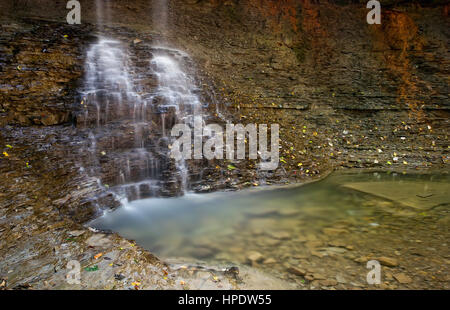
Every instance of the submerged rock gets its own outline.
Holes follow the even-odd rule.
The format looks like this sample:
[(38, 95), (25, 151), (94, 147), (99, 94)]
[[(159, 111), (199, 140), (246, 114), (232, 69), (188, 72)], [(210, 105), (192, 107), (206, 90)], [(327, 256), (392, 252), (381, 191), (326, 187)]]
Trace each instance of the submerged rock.
[(294, 267), (290, 267), (286, 270), (290, 273), (298, 276), (305, 276), (307, 274), (306, 270), (300, 268)]
[(327, 286), (334, 286), (338, 284), (339, 283), (335, 280), (331, 279), (325, 279), (327, 280), (323, 280), (319, 281), (320, 285)]
[(393, 258), (385, 257), (378, 257), (377, 259), (382, 265), (390, 267), (394, 267), (398, 266), (398, 262), (397, 259)]
[(291, 238), (291, 234), (289, 232), (283, 231), (276, 231), (274, 232), (269, 232), (268, 234), (272, 237), (276, 239), (282, 240), (286, 240)]
[(247, 258), (248, 262), (250, 262), (253, 266), (253, 264), (261, 262), (264, 258), (264, 256), (260, 253), (256, 251), (252, 251), (247, 253)]
[(403, 273), (398, 273), (400, 274), (394, 274), (393, 277), (401, 284), (407, 284), (412, 283), (413, 280), (407, 275)]

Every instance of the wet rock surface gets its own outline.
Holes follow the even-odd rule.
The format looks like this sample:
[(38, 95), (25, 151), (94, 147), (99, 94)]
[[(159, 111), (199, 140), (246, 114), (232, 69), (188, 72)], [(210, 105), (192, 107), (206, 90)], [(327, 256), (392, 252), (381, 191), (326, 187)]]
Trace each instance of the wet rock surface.
[(59, 23), (50, 23), (37, 20), (30, 20), (24, 23), (19, 20), (15, 22), (3, 22), (2, 27), (1, 46), (2, 50), (1, 69), (1, 97), (0, 124), (20, 125), (24, 126), (35, 125), (51, 126), (69, 123), (73, 118), (75, 98), (78, 82), (83, 70), (83, 46), (92, 39), (90, 35), (91, 27), (86, 26), (76, 30)]
[[(405, 4), (401, 5), (383, 4), (383, 23), (379, 26), (367, 25), (365, 17), (367, 10), (359, 4), (337, 4), (308, 1), (287, 1), (276, 3), (269, 1), (204, 1), (182, 6), (178, 0), (173, 19), (172, 37), (189, 51), (216, 85), (217, 94), (231, 104), (235, 122), (250, 123), (281, 123), (281, 157), (279, 175), (301, 180), (324, 172), (331, 166), (340, 167), (417, 169), (431, 167), (448, 167), (448, 85), (447, 80), (449, 55), (445, 48), (449, 37), (448, 28), (444, 20), (448, 19), (448, 6), (437, 4), (433, 7), (421, 7)], [(192, 40), (183, 40), (186, 32)]]

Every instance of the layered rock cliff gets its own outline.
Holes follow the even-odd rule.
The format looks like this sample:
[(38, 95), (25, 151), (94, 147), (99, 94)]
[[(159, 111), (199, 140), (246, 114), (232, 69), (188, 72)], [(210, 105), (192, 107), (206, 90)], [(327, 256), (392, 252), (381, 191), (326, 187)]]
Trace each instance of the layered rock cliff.
[[(432, 4), (426, 1), (382, 1), (382, 25), (367, 25), (365, 1), (320, 2), (316, 1), (218, 1), (168, 1), (169, 13), (166, 26), (158, 19), (162, 1), (111, 1), (109, 19), (111, 24), (122, 25), (145, 32), (162, 33), (171, 44), (187, 50), (196, 61), (199, 71), (214, 87), (219, 101), (229, 103), (231, 117), (241, 123), (277, 123), (281, 124), (282, 162), (281, 176), (311, 175), (331, 166), (384, 167), (397, 166), (404, 169), (446, 164), (448, 159), (448, 77), (449, 65), (448, 42), (448, 5), (443, 1), (436, 1)], [(4, 59), (12, 66), (3, 65), (2, 123), (49, 125), (71, 122), (71, 110), (67, 105), (79, 80), (82, 61), (75, 62), (67, 57), (75, 53), (78, 60), (83, 58), (82, 46), (87, 41), (68, 40), (58, 33), (59, 42), (22, 44), (31, 37), (15, 35), (14, 42), (5, 47)], [(46, 1), (30, 2), (3, 3), (5, 15), (42, 17), (65, 23), (64, 0), (50, 6)], [(83, 23), (96, 22), (94, 3), (81, 1)], [(56, 53), (45, 53), (45, 44), (59, 44)], [(35, 70), (38, 61), (52, 65), (43, 72)], [(85, 25), (72, 25), (69, 29), (78, 33)], [(34, 57), (37, 50), (40, 58)], [(60, 73), (61, 64), (65, 67)]]

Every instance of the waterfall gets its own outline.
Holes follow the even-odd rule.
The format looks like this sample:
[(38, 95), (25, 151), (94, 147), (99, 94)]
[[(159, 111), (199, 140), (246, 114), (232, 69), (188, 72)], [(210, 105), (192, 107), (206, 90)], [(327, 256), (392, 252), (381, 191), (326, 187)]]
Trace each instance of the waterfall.
[[(177, 123), (182, 123), (187, 124), (192, 128), (196, 122), (200, 122), (201, 127), (204, 123), (202, 109), (202, 104), (197, 94), (195, 94), (196, 87), (192, 78), (181, 69), (180, 64), (188, 55), (178, 50), (163, 48), (155, 48), (156, 51), (151, 61), (151, 66), (158, 78), (158, 86), (154, 94), (160, 99), (159, 109), (162, 111), (174, 110)], [(182, 189), (185, 191), (188, 185), (188, 168), (187, 170), (185, 159), (181, 159), (176, 162), (176, 167), (182, 178)], [(165, 119), (162, 121), (162, 129), (165, 136), (172, 128), (165, 128)], [(165, 114), (161, 114), (163, 118), (165, 117)]]
[(118, 187), (114, 190), (119, 194), (133, 198), (138, 198), (141, 191), (152, 192), (155, 184), (151, 179), (158, 173), (157, 156), (146, 148), (146, 137), (150, 129), (150, 124), (147, 117), (147, 103), (136, 90), (139, 86), (135, 84), (127, 52), (119, 41), (103, 38), (99, 38), (98, 42), (92, 45), (87, 53), (86, 64), (85, 88), (82, 93), (84, 105), (84, 115), (80, 118), (86, 127), (90, 127), (91, 145), (89, 151), (97, 160), (90, 171), (95, 175), (99, 175), (102, 182), (105, 186), (130, 184), (128, 187)]
[[(138, 48), (128, 47), (118, 40), (105, 37), (103, 25), (109, 22), (109, 3), (105, 0), (96, 0), (98, 25), (101, 33), (97, 42), (91, 45), (86, 56), (84, 86), (82, 92), (82, 112), (77, 115), (77, 125), (88, 131), (89, 143), (85, 150), (88, 155), (85, 170), (107, 189), (123, 198), (133, 200), (157, 196), (171, 196), (180, 195), (190, 189), (190, 174), (186, 159), (176, 160), (170, 157), (170, 148), (176, 139), (170, 135), (174, 124), (183, 123), (192, 127), (196, 124), (203, 125), (202, 103), (193, 77), (183, 68), (190, 60), (187, 54), (181, 51), (162, 46), (151, 46), (141, 41)], [(167, 30), (167, 4), (165, 0), (157, 0), (153, 4), (158, 14), (157, 22), (162, 30)]]
[[(189, 171), (185, 159), (177, 160), (170, 158), (170, 146), (176, 138), (171, 136), (171, 129), (177, 123), (185, 123), (192, 127), (196, 121), (203, 125), (202, 102), (197, 94), (198, 90), (192, 77), (183, 70), (183, 63), (188, 60), (188, 54), (171, 48), (147, 46), (150, 54), (145, 68), (136, 66), (137, 57), (119, 41), (102, 37), (87, 50), (85, 81), (82, 93), (83, 112), (77, 117), (78, 124), (89, 130), (90, 144), (86, 150), (90, 155), (90, 169), (85, 169), (92, 175), (98, 177), (103, 185), (115, 193), (130, 200), (159, 196), (172, 196), (182, 194), (189, 189)], [(140, 82), (153, 79), (150, 87)]]
[(101, 25), (104, 21), (104, 15), (103, 17), (104, 12), (103, 3), (104, 5), (104, 0), (95, 0), (96, 14), (96, 18), (98, 26), (98, 27), (101, 31), (102, 28)]
[(111, 21), (111, 11), (110, 0), (95, 0), (96, 14), (96, 18), (99, 30), (102, 31), (104, 30), (104, 25), (108, 25)]
[(168, 28), (168, 5), (167, 0), (153, 0), (152, 3), (152, 14), (153, 28), (163, 33), (167, 34)]

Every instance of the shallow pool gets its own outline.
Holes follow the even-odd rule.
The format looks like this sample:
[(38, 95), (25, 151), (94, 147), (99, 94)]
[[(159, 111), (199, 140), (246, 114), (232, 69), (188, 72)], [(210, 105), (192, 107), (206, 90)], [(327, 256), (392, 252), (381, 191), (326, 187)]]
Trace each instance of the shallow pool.
[[(364, 262), (372, 258), (386, 257), (396, 262), (387, 267), (386, 279), (392, 279), (392, 285), (399, 285), (394, 276), (397, 271), (425, 281), (432, 275), (437, 276), (448, 275), (449, 252), (447, 243), (449, 239), (450, 181), (448, 174), (407, 174), (387, 172), (353, 173), (334, 173), (324, 180), (302, 186), (257, 188), (235, 192), (220, 192), (205, 194), (190, 193), (178, 198), (156, 198), (134, 201), (93, 221), (90, 225), (97, 228), (116, 231), (126, 238), (133, 239), (140, 245), (162, 258), (176, 258), (238, 264), (247, 264), (300, 284), (327, 281), (337, 285), (364, 286), (366, 274)], [(426, 274), (417, 274), (418, 270), (428, 270)]]

